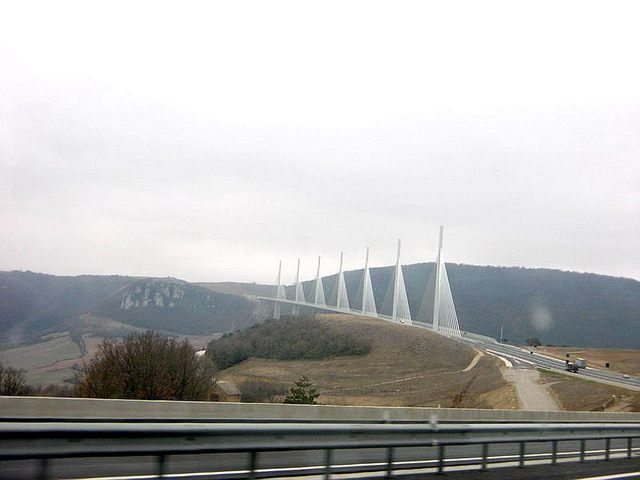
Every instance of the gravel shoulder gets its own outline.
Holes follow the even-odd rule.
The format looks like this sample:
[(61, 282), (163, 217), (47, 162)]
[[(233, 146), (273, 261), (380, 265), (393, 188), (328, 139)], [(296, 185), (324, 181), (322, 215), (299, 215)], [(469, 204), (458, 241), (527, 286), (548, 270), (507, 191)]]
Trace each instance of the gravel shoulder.
[(503, 374), (506, 380), (511, 382), (515, 388), (520, 410), (557, 411), (561, 410), (546, 386), (540, 383), (540, 376), (538, 371), (534, 369), (509, 369), (503, 370)]

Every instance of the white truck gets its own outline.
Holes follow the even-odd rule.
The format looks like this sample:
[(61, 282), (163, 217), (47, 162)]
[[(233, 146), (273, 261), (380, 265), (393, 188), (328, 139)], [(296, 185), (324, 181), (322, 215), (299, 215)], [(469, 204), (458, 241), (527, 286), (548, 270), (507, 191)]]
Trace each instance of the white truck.
[(586, 368), (587, 364), (587, 362), (586, 360), (582, 358), (576, 357), (574, 364), (578, 367), (581, 368)]

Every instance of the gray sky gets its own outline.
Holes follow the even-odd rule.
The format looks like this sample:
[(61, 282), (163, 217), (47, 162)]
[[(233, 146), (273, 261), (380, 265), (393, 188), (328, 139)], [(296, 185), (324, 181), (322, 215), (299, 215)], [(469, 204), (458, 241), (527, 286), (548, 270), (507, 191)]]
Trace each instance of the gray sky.
[(124, 274), (177, 277), (201, 281), (236, 280), (273, 282), (280, 257), (285, 263), (285, 280), (292, 281), (296, 257), (302, 257), (304, 278), (314, 276), (316, 255), (323, 255), (326, 275), (336, 269), (339, 250), (345, 251), (347, 269), (362, 267), (365, 246), (371, 245), (373, 265), (393, 264), (396, 238), (403, 237), (403, 263), (434, 260), (438, 225), (444, 223), (446, 260), (474, 264), (540, 266), (640, 278), (640, 28), (640, 4), (634, 1), (332, 2), (314, 2), (29, 2), (5, 2), (0, 24), (0, 270), (25, 269), (57, 274)]

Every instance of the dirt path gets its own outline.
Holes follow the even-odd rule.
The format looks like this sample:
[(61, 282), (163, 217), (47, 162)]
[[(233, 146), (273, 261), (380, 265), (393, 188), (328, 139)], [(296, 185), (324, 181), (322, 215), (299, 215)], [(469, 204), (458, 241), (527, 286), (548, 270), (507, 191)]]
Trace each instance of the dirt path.
[(466, 368), (462, 370), (462, 372), (466, 372), (470, 370), (475, 367), (475, 366), (483, 355), (485, 355), (480, 351), (476, 350), (476, 355), (470, 363)]
[(545, 386), (539, 383), (539, 371), (532, 369), (511, 369), (503, 371), (505, 378), (513, 384), (515, 388), (518, 400), (520, 410), (558, 411), (559, 407)]

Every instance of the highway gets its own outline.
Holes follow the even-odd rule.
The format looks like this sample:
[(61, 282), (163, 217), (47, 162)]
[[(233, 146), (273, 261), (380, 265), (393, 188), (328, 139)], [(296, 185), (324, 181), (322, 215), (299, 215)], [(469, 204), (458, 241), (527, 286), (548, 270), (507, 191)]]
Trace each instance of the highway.
[(564, 361), (556, 359), (536, 353), (534, 348), (528, 349), (506, 344), (501, 344), (495, 341), (486, 340), (476, 337), (472, 338), (463, 336), (463, 340), (467, 343), (482, 350), (502, 356), (513, 363), (515, 368), (543, 368), (556, 371), (581, 378), (583, 378), (637, 391), (640, 391), (640, 378), (636, 377), (624, 378), (621, 373), (607, 371), (590, 367), (588, 365), (586, 369), (580, 369), (578, 374), (566, 372), (566, 365)]
[[(122, 458), (78, 458), (51, 460), (49, 477), (56, 479), (107, 479), (114, 480), (156, 478), (157, 464), (154, 457), (126, 457)], [(183, 455), (170, 456), (163, 467), (166, 478), (247, 478), (250, 455), (243, 453), (221, 453), (219, 454)], [(305, 451), (265, 452), (259, 455), (256, 462), (256, 476), (273, 476), (277, 478), (292, 475), (316, 474), (314, 478), (321, 478), (324, 467), (324, 451)], [(332, 470), (337, 472), (357, 469), (378, 476), (386, 472), (387, 451), (379, 448), (333, 451)], [(436, 472), (438, 461), (438, 447), (400, 448), (394, 450), (394, 469), (396, 473), (431, 474)], [(448, 446), (444, 472), (470, 470), (478, 470), (482, 458), (480, 445)], [(40, 465), (38, 460), (0, 462), (0, 478), (17, 480), (38, 477)], [(515, 444), (491, 444), (488, 459), (491, 467), (518, 467), (519, 445)], [(525, 458), (528, 465), (551, 464), (551, 442), (527, 444)], [(578, 441), (568, 441), (558, 444), (558, 464), (554, 467), (556, 473), (563, 472), (563, 463), (579, 461), (580, 446)], [(604, 440), (587, 441), (587, 460), (604, 459)], [(626, 440), (611, 440), (611, 459), (624, 458), (626, 454)], [(633, 455), (637, 463), (638, 448), (635, 443)]]

